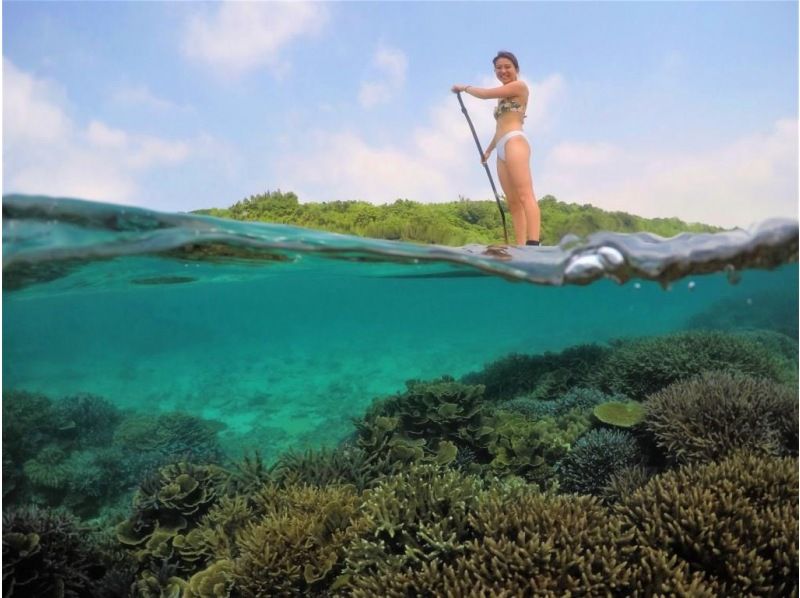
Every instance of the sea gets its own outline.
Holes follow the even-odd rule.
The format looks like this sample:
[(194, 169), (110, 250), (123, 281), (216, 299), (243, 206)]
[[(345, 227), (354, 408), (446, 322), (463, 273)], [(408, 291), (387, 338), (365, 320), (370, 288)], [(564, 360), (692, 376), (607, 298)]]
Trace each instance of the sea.
[[(336, 447), (353, 436), (353, 423), (378, 399), (403, 393), (408, 382), (465, 377), (511, 355), (542, 356), (585, 345), (611, 346), (617, 341), (709, 329), (727, 331), (767, 330), (798, 346), (798, 222), (771, 218), (747, 228), (715, 233), (684, 233), (668, 239), (647, 233), (598, 232), (587, 237), (567, 236), (556, 245), (536, 247), (481, 246), (447, 247), (362, 238), (276, 224), (237, 221), (64, 198), (9, 195), (3, 197), (2, 389), (4, 397), (45, 396), (51, 404), (90, 397), (130, 417), (153, 417), (178, 412), (212, 424), (224, 460), (232, 461), (256, 451), (269, 464), (286, 452)], [(23, 500), (3, 491), (6, 505)], [(4, 437), (14, 424), (3, 419)]]

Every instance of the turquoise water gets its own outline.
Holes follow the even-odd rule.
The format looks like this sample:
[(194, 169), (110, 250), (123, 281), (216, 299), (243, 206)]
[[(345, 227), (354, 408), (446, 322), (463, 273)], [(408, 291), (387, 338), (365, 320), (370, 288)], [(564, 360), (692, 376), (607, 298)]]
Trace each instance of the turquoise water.
[[(4, 583), (11, 595), (138, 596), (345, 596), (474, 595), (526, 595), (535, 579), (543, 596), (584, 595), (645, 596), (659, 595), (752, 596), (797, 595), (797, 496), (798, 222), (768, 220), (751, 229), (663, 238), (603, 232), (539, 248), (425, 246), (343, 236), (286, 226), (238, 222), (45, 197), (3, 197), (3, 413)], [(632, 425), (597, 410), (621, 401), (654, 410)], [(693, 390), (694, 376), (713, 371), (700, 392)], [(425, 573), (424, 567), (453, 567), (449, 577)], [(729, 573), (759, 568), (761, 579)], [(331, 448), (298, 458), (298, 450)]]
[[(65, 277), (3, 293), (3, 388), (41, 392), (54, 398), (86, 393), (100, 395), (120, 407), (150, 412), (182, 410), (227, 424), (221, 436), (232, 453), (254, 445), (268, 454), (294, 446), (334, 445), (350, 432), (352, 417), (360, 416), (374, 398), (402, 391), (406, 380), (464, 375), (510, 353), (540, 354), (586, 343), (604, 343), (616, 338), (663, 334), (687, 328), (693, 316), (709, 311), (720, 301), (737, 301), (755, 321), (775, 309), (775, 297), (797, 306), (797, 264), (788, 264), (770, 271), (749, 270), (733, 285), (727, 272), (686, 276), (665, 288), (658, 282), (633, 279), (624, 284), (602, 279), (585, 286), (558, 286), (513, 282), (463, 266), (331, 260), (317, 253), (303, 253), (291, 262), (202, 261), (128, 255), (86, 263)], [(111, 231), (89, 227), (52, 235), (60, 245), (88, 253), (87, 242), (117, 243)], [(365, 241), (331, 235), (323, 241), (358, 243)], [(290, 237), (297, 229), (276, 226), (278, 232)], [(119, 237), (142, 234), (134, 229), (115, 232)], [(71, 207), (78, 214), (98, 206), (80, 205)], [(34, 225), (39, 221), (7, 222), (6, 226)], [(167, 229), (173, 236), (186, 232)]]

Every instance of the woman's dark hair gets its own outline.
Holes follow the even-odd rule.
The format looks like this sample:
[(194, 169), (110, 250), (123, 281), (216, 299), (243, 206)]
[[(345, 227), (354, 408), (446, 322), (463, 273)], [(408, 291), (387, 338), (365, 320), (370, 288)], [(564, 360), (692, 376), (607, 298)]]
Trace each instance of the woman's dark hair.
[(497, 60), (501, 58), (505, 58), (511, 61), (517, 71), (519, 72), (519, 66), (518, 61), (515, 55), (508, 51), (504, 51), (502, 50), (497, 52), (497, 56), (493, 59), (493, 63), (496, 67)]

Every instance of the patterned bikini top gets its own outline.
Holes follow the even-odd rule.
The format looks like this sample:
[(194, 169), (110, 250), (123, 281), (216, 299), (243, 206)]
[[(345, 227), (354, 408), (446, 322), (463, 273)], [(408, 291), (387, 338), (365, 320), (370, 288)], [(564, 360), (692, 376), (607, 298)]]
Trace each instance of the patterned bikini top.
[(494, 117), (496, 120), (503, 114), (509, 112), (519, 112), (524, 113), (525, 109), (519, 102), (510, 98), (502, 98), (494, 110)]

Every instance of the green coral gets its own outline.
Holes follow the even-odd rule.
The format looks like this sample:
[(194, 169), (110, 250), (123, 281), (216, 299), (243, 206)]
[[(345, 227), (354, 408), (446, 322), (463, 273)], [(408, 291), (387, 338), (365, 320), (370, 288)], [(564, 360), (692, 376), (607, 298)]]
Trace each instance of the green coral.
[[(623, 500), (615, 509), (626, 520), (626, 527), (634, 531), (636, 551), (630, 555), (632, 560), (653, 564), (655, 554), (665, 555), (669, 569), (683, 571), (686, 579), (701, 580), (709, 596), (797, 596), (798, 588), (798, 463), (796, 458), (778, 458), (738, 452), (718, 463), (691, 464), (655, 477)], [(651, 596), (666, 589), (657, 580), (658, 567), (645, 567), (637, 592), (639, 596)]]
[[(441, 463), (449, 456), (455, 458), (458, 448), (467, 448), (477, 453), (485, 454), (493, 433), (489, 420), (483, 413), (483, 387), (479, 385), (466, 385), (456, 382), (450, 377), (445, 377), (431, 382), (408, 381), (406, 392), (377, 402), (370, 407), (363, 421), (356, 422), (359, 433), (358, 446), (371, 455), (386, 457), (391, 461), (412, 462), (424, 459)], [(454, 453), (451, 444), (457, 449)]]
[(769, 351), (755, 341), (736, 335), (713, 331), (684, 332), (662, 336), (616, 341), (613, 345), (613, 350), (598, 374), (597, 384), (605, 391), (621, 393), (635, 400), (644, 400), (647, 396), (664, 388), (674, 382), (687, 379), (711, 370), (741, 373), (782, 382), (785, 375), (781, 362)]
[[(421, 510), (422, 521), (437, 522), (447, 531), (447, 552), (436, 552), (418, 538), (427, 539), (429, 534), (402, 535), (402, 540), (411, 540), (410, 556), (381, 559), (380, 565), (374, 564), (348, 579), (347, 594), (359, 598), (371, 596), (538, 596), (557, 597), (571, 595), (625, 595), (625, 588), (631, 586), (635, 571), (626, 560), (626, 551), (634, 533), (623, 530), (622, 519), (611, 515), (596, 499), (588, 497), (561, 497), (542, 493), (523, 483), (495, 484), (491, 490), (470, 494), (470, 501), (456, 513), (458, 525), (451, 524), (444, 514)], [(372, 550), (373, 559), (379, 554), (382, 544)]]
[(226, 598), (230, 596), (233, 583), (232, 574), (233, 565), (230, 561), (222, 560), (216, 562), (205, 569), (195, 574), (189, 579), (183, 594), (182, 598)]
[(469, 538), (468, 515), (477, 507), (483, 488), (483, 482), (475, 476), (467, 476), (452, 470), (444, 470), (432, 464), (412, 465), (407, 471), (385, 479), (379, 486), (365, 492), (361, 512), (365, 520), (365, 531), (346, 547), (346, 564), (345, 577), (347, 590), (376, 595), (389, 595), (377, 590), (386, 578), (401, 570), (418, 570), (431, 561), (450, 562), (463, 551), (463, 544)]
[(575, 410), (560, 418), (543, 418), (533, 421), (517, 414), (501, 411), (495, 412), (495, 428), (496, 438), (488, 448), (493, 457), (488, 466), (490, 472), (500, 476), (515, 475), (544, 486), (548, 484), (554, 475), (553, 465), (566, 454), (572, 444), (589, 426), (588, 418), (582, 415), (579, 410)]
[(613, 401), (600, 404), (594, 407), (593, 414), (600, 422), (617, 427), (628, 428), (635, 426), (643, 421), (646, 411), (645, 407), (640, 402), (632, 401), (623, 402)]
[(270, 471), (270, 479), (281, 485), (289, 485), (308, 484), (318, 486), (352, 484), (359, 492), (375, 485), (381, 477), (394, 473), (398, 470), (397, 463), (388, 457), (370, 453), (356, 446), (345, 445), (332, 449), (309, 449), (303, 452), (297, 451), (290, 451), (281, 455)]
[(689, 462), (714, 460), (723, 457), (737, 449), (743, 449), (777, 455), (797, 454), (798, 406), (797, 391), (769, 380), (722, 372), (708, 372), (699, 377), (676, 383), (653, 395), (646, 403), (647, 412), (645, 427), (655, 438), (656, 443), (674, 462)]
[(230, 572), (237, 594), (246, 598), (268, 596), (303, 596), (319, 594), (331, 585), (344, 566), (344, 547), (366, 527), (359, 512), (359, 498), (351, 486), (333, 486), (321, 488), (309, 486), (290, 486), (282, 488), (274, 485), (265, 485), (254, 498), (256, 517), (238, 532), (238, 555)]
[[(207, 562), (208, 554), (192, 554), (192, 550), (188, 548), (186, 538), (195, 539), (191, 534), (199, 525), (204, 517), (220, 500), (228, 482), (228, 472), (214, 465), (196, 465), (183, 462), (162, 467), (156, 474), (143, 481), (133, 500), (134, 511), (131, 517), (117, 525), (116, 532), (119, 542), (130, 549), (140, 565), (138, 582), (149, 588), (153, 579), (147, 577), (146, 571), (152, 572), (159, 564), (168, 565), (180, 573), (194, 573)], [(175, 584), (162, 576), (160, 582), (174, 588)]]

